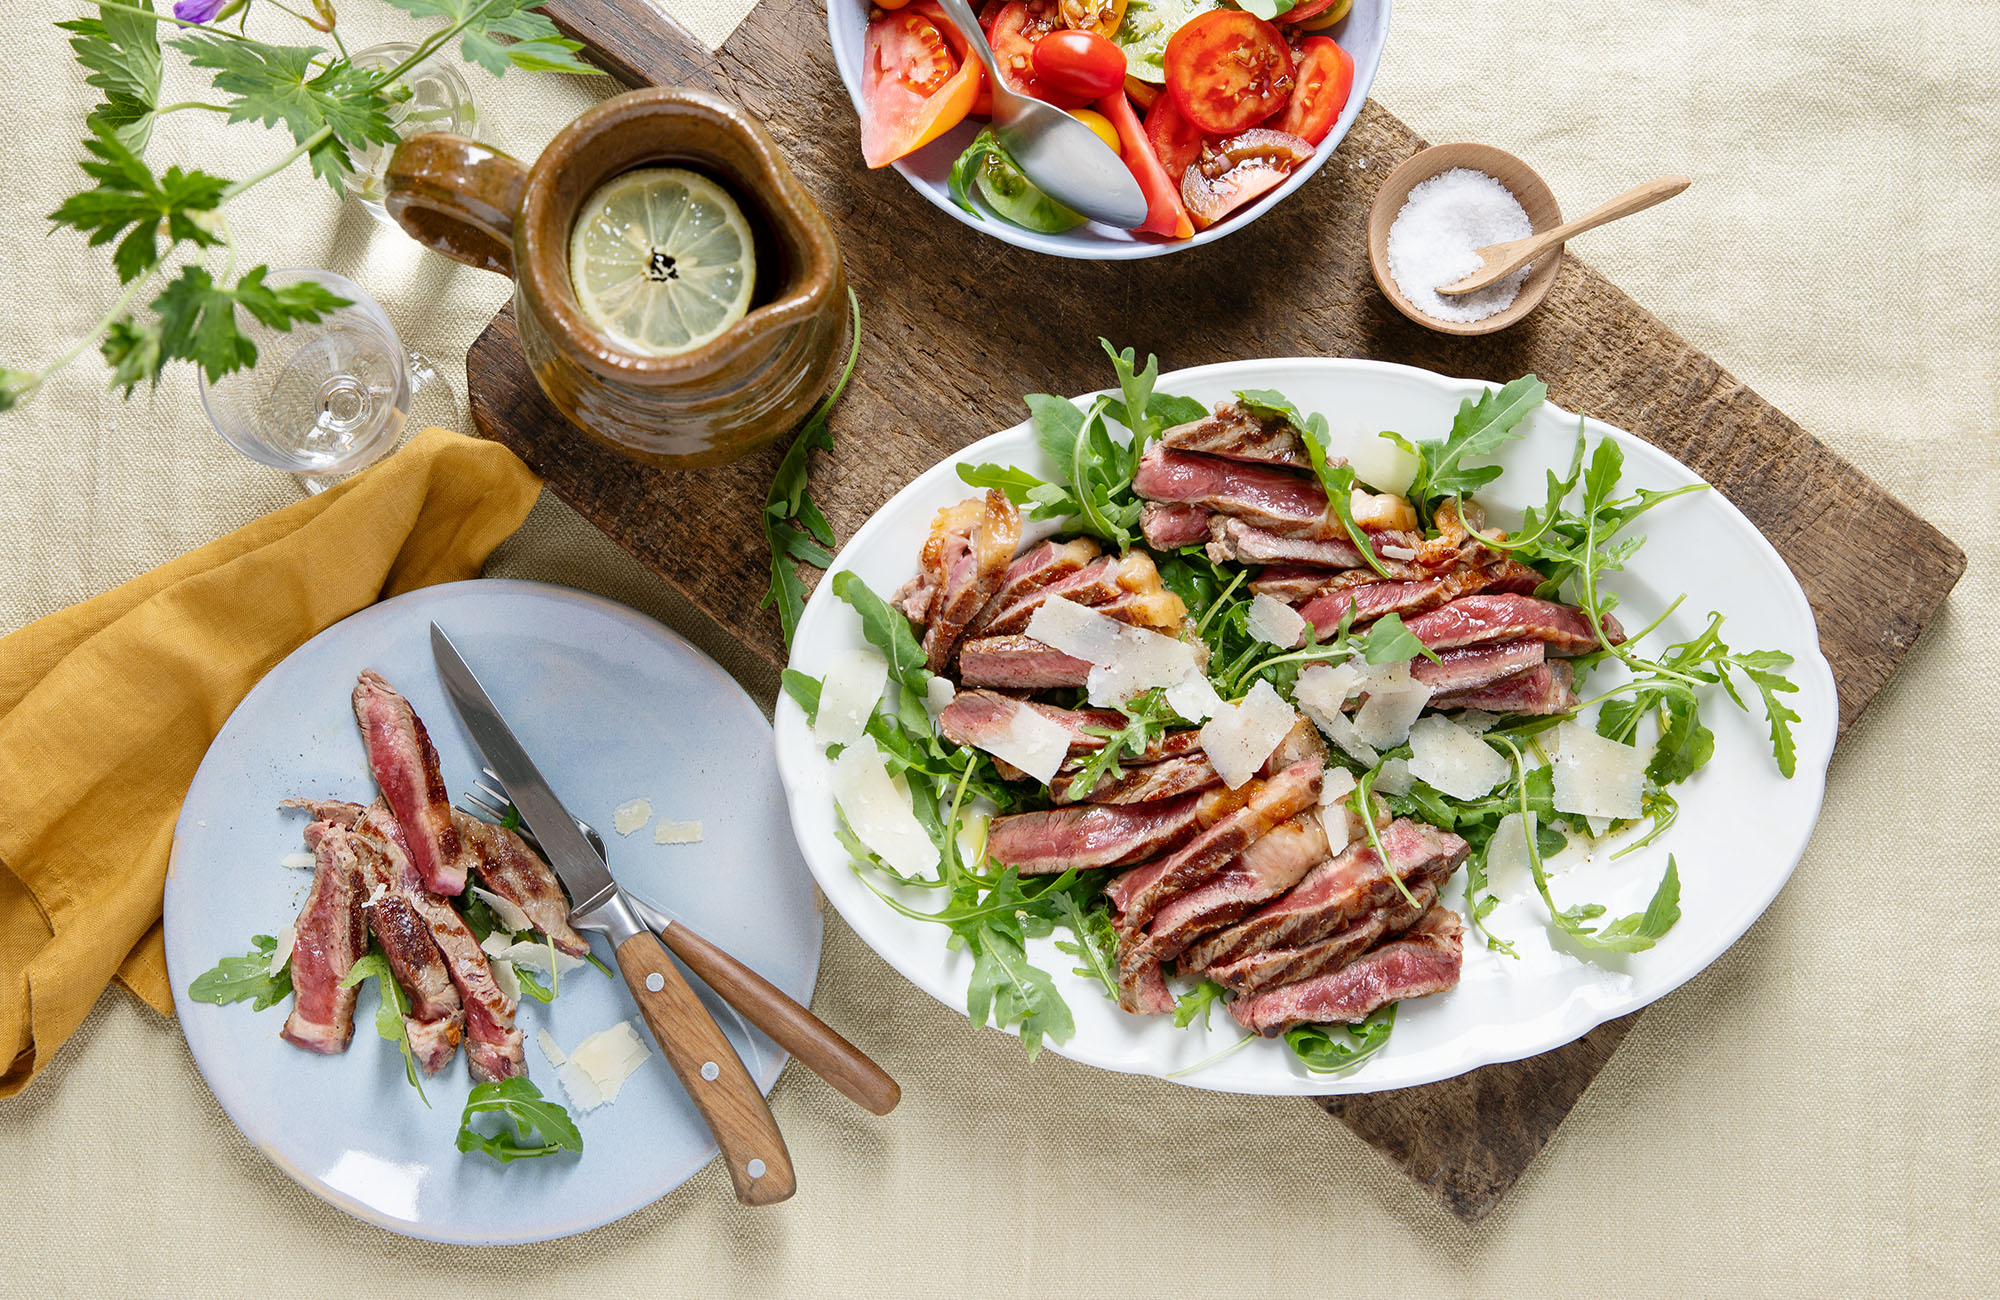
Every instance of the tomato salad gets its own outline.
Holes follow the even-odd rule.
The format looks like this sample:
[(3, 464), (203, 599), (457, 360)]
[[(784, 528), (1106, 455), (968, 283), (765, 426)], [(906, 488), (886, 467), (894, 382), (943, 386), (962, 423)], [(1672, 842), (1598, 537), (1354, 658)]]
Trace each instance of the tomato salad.
[[(1325, 31), (1346, 17), (1353, 0), (1240, 0), (1241, 8), (1215, 0), (988, 0), (980, 16), (1003, 80), (1015, 91), (1059, 106), (1091, 126), (1128, 166), (1149, 203), (1147, 216), (1134, 233), (1172, 240), (1209, 228), (1275, 188), (1308, 161), (1331, 133), (1353, 89), (1353, 58)], [(986, 73), (935, 0), (873, 0), (865, 39), (861, 125), (863, 156), (870, 167), (886, 166), (934, 141), (963, 121), (991, 115)], [(983, 216), (971, 198), (975, 188), (989, 209), (1020, 227), (1057, 234), (1086, 220), (1036, 189), (987, 127), (952, 168), (950, 188), (961, 208)]]

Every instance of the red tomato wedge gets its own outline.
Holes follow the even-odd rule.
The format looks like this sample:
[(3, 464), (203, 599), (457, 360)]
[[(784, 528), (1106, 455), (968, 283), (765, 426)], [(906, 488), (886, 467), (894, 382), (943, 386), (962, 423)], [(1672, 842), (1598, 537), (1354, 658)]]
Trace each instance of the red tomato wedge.
[(1095, 107), (1114, 125), (1122, 144), (1122, 158), (1139, 184), (1148, 203), (1148, 218), (1137, 230), (1179, 239), (1193, 236), (1194, 226), (1177, 188), (1154, 153), (1141, 123), (1124, 92), (1120, 89), (1100, 100)]
[(1332, 39), (1324, 36), (1311, 36), (1300, 45), (1295, 62), (1295, 87), (1277, 128), (1317, 146), (1325, 140), (1341, 114), (1352, 90), (1355, 68), (1352, 57)]
[[(944, 37), (959, 60), (973, 64), (980, 72), (978, 93), (968, 115), (979, 117), (991, 117), (991, 87), (990, 80), (971, 52), (969, 44), (957, 28), (944, 13), (938, 0), (905, 0), (906, 12), (926, 18)], [(995, 13), (1002, 6), (997, 3), (993, 5)]]
[(866, 165), (880, 168), (903, 157), (951, 129), (966, 117), (979, 93), (983, 75), (979, 62), (965, 58), (963, 49), (948, 40), (936, 22), (911, 9), (887, 12), (868, 27), (864, 48), (861, 141)]
[(1185, 119), (1172, 95), (1161, 95), (1145, 118), (1145, 132), (1163, 169), (1175, 185), (1179, 186), (1187, 168), (1199, 158), (1208, 137)]
[(1265, 121), (1285, 108), (1293, 88), (1293, 63), (1289, 48), (1275, 25), (1235, 8), (1203, 13), (1180, 28), (1168, 42), (1164, 58), (1167, 87), (1189, 122), (1210, 134), (1230, 135)]
[(1002, 80), (1013, 90), (1067, 108), (1081, 107), (1088, 100), (1064, 93), (1044, 83), (1036, 74), (1034, 52), (1039, 42), (1060, 27), (1060, 17), (1054, 6), (1046, 0), (1013, 0), (998, 13), (989, 37)]
[(1280, 185), (1289, 175), (1313, 156), (1314, 147), (1299, 137), (1271, 129), (1253, 128), (1231, 138), (1211, 144), (1181, 178), (1181, 194), (1194, 221), (1204, 229)]
[(1033, 47), (1032, 60), (1036, 80), (1056, 92), (1093, 101), (1122, 88), (1126, 75), (1126, 56), (1124, 50), (1105, 37), (1086, 31), (1060, 30), (1042, 37)]

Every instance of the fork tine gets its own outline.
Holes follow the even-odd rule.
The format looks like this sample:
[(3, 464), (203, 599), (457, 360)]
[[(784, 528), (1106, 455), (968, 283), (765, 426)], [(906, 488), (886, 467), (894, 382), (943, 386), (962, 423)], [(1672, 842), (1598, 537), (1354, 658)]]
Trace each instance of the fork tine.
[[(479, 813), (489, 815), (494, 818), (504, 817), (504, 807), (495, 805), (481, 795), (487, 793), (480, 789), (462, 793), (462, 800), (475, 806)], [(462, 811), (473, 812), (472, 808), (463, 808)]]

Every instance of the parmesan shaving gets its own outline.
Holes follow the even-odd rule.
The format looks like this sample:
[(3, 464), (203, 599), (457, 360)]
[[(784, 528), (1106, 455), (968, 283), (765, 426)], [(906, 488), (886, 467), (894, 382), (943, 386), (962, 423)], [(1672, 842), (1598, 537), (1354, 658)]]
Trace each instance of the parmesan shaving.
[(1265, 593), (1258, 593), (1252, 600), (1246, 622), (1247, 629), (1252, 636), (1259, 640), (1283, 649), (1293, 649), (1299, 645), (1307, 621), (1292, 607)]
[(851, 744), (860, 737), (887, 683), (888, 671), (886, 659), (874, 649), (863, 647), (849, 650), (833, 659), (824, 677), (814, 727), (815, 739), (823, 746)]
[(1211, 717), (1223, 706), (1223, 702), (1208, 678), (1197, 670), (1168, 687), (1165, 693), (1166, 701), (1179, 717), (1195, 723)]
[(287, 924), (276, 937), (276, 945), (267, 965), (267, 974), (274, 976), (278, 974), (290, 960), (296, 944), (296, 928), (294, 924)]
[(1339, 665), (1313, 664), (1303, 670), (1296, 680), (1294, 696), (1302, 710), (1323, 730), (1328, 730), (1328, 719), (1342, 716), (1345, 702), (1358, 690), (1360, 675), (1352, 663), (1343, 663)]
[(1408, 662), (1400, 661), (1392, 664), (1374, 665), (1368, 669), (1363, 682), (1369, 696), (1353, 718), (1355, 734), (1365, 743), (1378, 751), (1392, 749), (1404, 742), (1412, 726), (1430, 699), (1432, 692), (1429, 686), (1411, 677)]
[(956, 687), (950, 679), (942, 675), (933, 675), (927, 683), (925, 705), (927, 712), (934, 718), (950, 705), (956, 694)]
[(703, 824), (700, 820), (688, 821), (677, 821), (662, 819), (655, 830), (654, 844), (693, 844), (703, 841)]
[(1402, 447), (1389, 435), (1368, 431), (1345, 433), (1336, 430), (1328, 432), (1327, 453), (1343, 457), (1353, 468), (1359, 481), (1380, 491), (1400, 495), (1407, 494), (1413, 485), (1419, 465), (1416, 455)]
[(512, 963), (503, 958), (490, 958), (488, 963), (495, 985), (511, 1007), (518, 1007), (521, 996), (521, 988)]
[(1376, 792), (1391, 795), (1407, 795), (1413, 787), (1409, 763), (1406, 759), (1396, 758), (1383, 763), (1379, 774), (1372, 788)]
[(1379, 547), (1379, 553), (1382, 558), (1403, 561), (1412, 561), (1416, 559), (1418, 553), (1415, 549), (1394, 545), (1386, 544)]
[(1458, 725), (1476, 734), (1483, 734), (1498, 724), (1501, 720), (1498, 715), (1478, 710), (1466, 710), (1457, 714), (1455, 720)]
[[(1058, 595), (1043, 601), (1029, 621), (1025, 635), (1093, 665), (1086, 687), (1091, 705), (1110, 706), (1154, 687), (1172, 689), (1202, 675), (1193, 645), (1150, 629), (1128, 625)], [(1197, 704), (1199, 688), (1189, 686), (1189, 703)], [(1199, 718), (1177, 708), (1185, 717)]]
[(1489, 892), (1505, 902), (1524, 897), (1532, 887), (1532, 874), (1523, 819), (1519, 812), (1507, 814), (1497, 826), (1488, 848), (1487, 873)]
[(563, 1053), (556, 1041), (545, 1027), (537, 1030), (537, 1039), (543, 1053), (552, 1065), (559, 1067), (567, 1062), (567, 1055)]
[(306, 852), (295, 852), (285, 855), (281, 860), (281, 865), (288, 869), (297, 870), (314, 870), (316, 863), (313, 854)]
[(1070, 734), (1063, 726), (1031, 707), (1023, 705), (1014, 709), (1003, 725), (990, 728), (975, 741), (977, 746), (1027, 773), (1040, 783), (1047, 784), (1067, 757), (1070, 745)]
[[(496, 959), (532, 969), (543, 975), (563, 975), (585, 963), (581, 959), (554, 949), (552, 945), (544, 941), (530, 940), (512, 942), (499, 931), (493, 931), (479, 945), (490, 959)], [(551, 951), (555, 952), (555, 964), (552, 970), (550, 960)]]
[(907, 789), (898, 787), (889, 776), (882, 753), (871, 738), (865, 736), (832, 760), (832, 787), (837, 804), (857, 839), (894, 869), (905, 876), (927, 876), (935, 873), (939, 865), (939, 851), (915, 816)]
[(1351, 809), (1344, 802), (1321, 806), (1319, 814), (1326, 839), (1328, 856), (1340, 856), (1356, 836), (1356, 819)]
[(1200, 744), (1224, 782), (1231, 789), (1240, 788), (1252, 777), (1291, 730), (1297, 716), (1266, 680), (1260, 679), (1242, 701), (1233, 705), (1225, 704), (1201, 730)]
[(516, 933), (530, 930), (534, 927), (526, 914), (513, 902), (481, 887), (473, 886), (472, 893), (489, 907), (507, 931)]
[(1621, 819), (1642, 817), (1645, 770), (1652, 758), (1653, 747), (1637, 748), (1597, 735), (1593, 729), (1574, 722), (1566, 722), (1557, 727), (1557, 753), (1553, 761), (1553, 800), (1556, 810), (1591, 817)]
[(558, 1068), (558, 1076), (572, 1101), (582, 1111), (589, 1111), (615, 1100), (627, 1079), (652, 1055), (629, 1020), (624, 1020), (578, 1044)]
[(1511, 770), (1510, 763), (1473, 732), (1440, 715), (1421, 718), (1408, 732), (1412, 754), (1408, 765), (1412, 775), (1453, 798), (1471, 800), (1486, 794), (1503, 781)]
[(1354, 790), (1358, 783), (1353, 773), (1343, 767), (1329, 766), (1323, 776), (1319, 799), (1320, 805), (1330, 805), (1346, 799)]
[(614, 830), (621, 835), (629, 835), (641, 828), (651, 819), (651, 806), (648, 798), (638, 797), (621, 804), (614, 810), (613, 821)]

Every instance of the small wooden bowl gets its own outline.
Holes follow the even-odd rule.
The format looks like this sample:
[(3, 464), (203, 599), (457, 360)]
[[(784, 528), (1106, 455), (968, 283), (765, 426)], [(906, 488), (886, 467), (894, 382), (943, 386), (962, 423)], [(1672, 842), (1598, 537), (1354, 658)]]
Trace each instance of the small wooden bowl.
[(1555, 194), (1523, 160), (1497, 147), (1469, 142), (1440, 144), (1419, 152), (1394, 170), (1383, 183), (1371, 207), (1367, 238), (1370, 265), (1377, 285), (1390, 302), (1408, 318), (1434, 331), (1463, 336), (1477, 336), (1504, 329), (1523, 318), (1543, 302), (1560, 268), (1564, 252), (1560, 246), (1535, 263), (1511, 307), (1473, 323), (1445, 321), (1422, 312), (1398, 287), (1388, 265), (1389, 231), (1415, 186), (1448, 170), (1461, 167), (1485, 173), (1500, 182), (1521, 204), (1537, 234), (1563, 222)]

